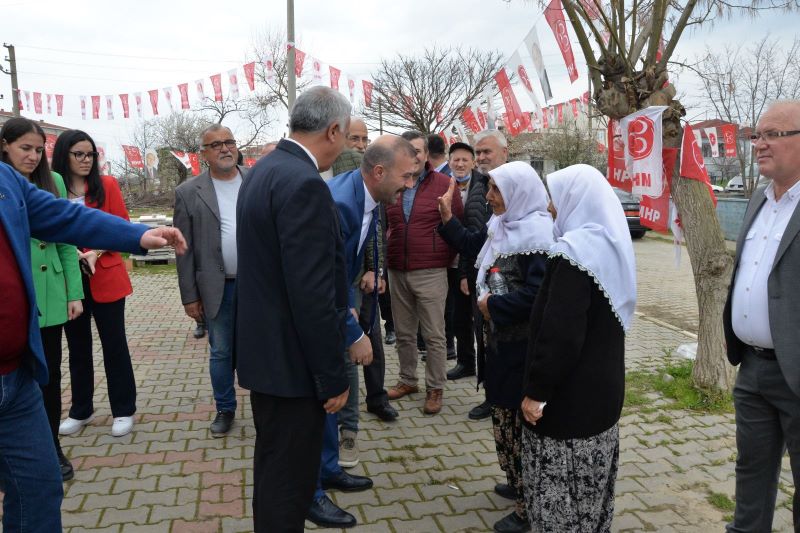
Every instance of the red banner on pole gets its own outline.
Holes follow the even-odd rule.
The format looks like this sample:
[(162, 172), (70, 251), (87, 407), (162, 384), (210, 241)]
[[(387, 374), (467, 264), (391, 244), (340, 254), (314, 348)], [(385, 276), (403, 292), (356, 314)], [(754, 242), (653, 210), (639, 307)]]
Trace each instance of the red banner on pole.
[(188, 92), (188, 83), (183, 83), (178, 85), (179, 92), (180, 96), (181, 105), (181, 109), (190, 109), (189, 99)]
[(549, 128), (549, 111), (547, 107), (543, 107), (545, 108), (542, 108), (542, 127), (546, 129), (547, 128)]
[(211, 81), (214, 93), (214, 97), (215, 101), (219, 102), (223, 101), (221, 82), (221, 74), (216, 74), (209, 77)]
[(504, 68), (501, 68), (494, 77), (500, 91), (508, 116), (509, 128), (509, 132), (512, 136), (516, 136), (527, 128), (527, 124), (524, 119), (521, 109), (511, 86), (510, 81)]
[(462, 119), (467, 126), (475, 133), (481, 132), (481, 128), (477, 118), (470, 107), (466, 107), (462, 113)]
[(302, 74), (306, 54), (300, 50), (296, 47), (294, 47), (295, 51), (295, 73), (297, 77), (300, 77)]
[(200, 174), (200, 162), (198, 154), (194, 152), (188, 153), (193, 176), (196, 176)]
[(558, 103), (556, 107), (557, 111), (557, 120), (559, 124), (562, 124), (564, 121), (563, 107), (563, 103)]
[(34, 110), (36, 114), (42, 114), (42, 96), (40, 92), (33, 92), (33, 94)]
[(132, 168), (139, 169), (144, 169), (144, 164), (141, 152), (138, 147), (126, 145), (122, 145), (122, 148), (128, 161)]
[(244, 65), (243, 64), (243, 68), (248, 86), (251, 91), (255, 91), (255, 62), (251, 62)]
[(124, 118), (128, 118), (130, 117), (129, 102), (129, 95), (127, 94), (120, 94), (119, 96), (123, 110), (123, 116)]
[(664, 148), (662, 151), (662, 181), (663, 187), (661, 193), (658, 197), (654, 197), (643, 195), (640, 202), (640, 221), (643, 226), (648, 227), (655, 231), (668, 234), (670, 222), (670, 205), (669, 201), (670, 195), (670, 186), (671, 178), (677, 158), (678, 149), (674, 148)]
[(92, 116), (93, 119), (99, 119), (100, 107), (100, 96), (98, 95), (96, 96), (91, 96)]
[(330, 80), (330, 84), (331, 88), (335, 90), (339, 90), (339, 81), (341, 73), (341, 70), (333, 66), (329, 66)]
[(154, 89), (148, 91), (150, 101), (153, 114), (158, 116), (158, 96), (159, 92), (158, 89)]
[(719, 126), (724, 141), (725, 157), (737, 157), (737, 142), (736, 144), (737, 129), (736, 125), (732, 124)]
[(573, 99), (569, 101), (571, 105), (574, 118), (578, 119), (578, 101), (577, 99)]
[(372, 103), (372, 96), (374, 85), (370, 81), (366, 80), (362, 80), (362, 85), (364, 96), (364, 102), (367, 107), (371, 107)]
[(570, 80), (572, 82), (576, 81), (578, 77), (578, 73), (564, 16), (562, 8), (561, 0), (552, 0), (545, 11), (545, 16), (554, 34), (567, 68)]

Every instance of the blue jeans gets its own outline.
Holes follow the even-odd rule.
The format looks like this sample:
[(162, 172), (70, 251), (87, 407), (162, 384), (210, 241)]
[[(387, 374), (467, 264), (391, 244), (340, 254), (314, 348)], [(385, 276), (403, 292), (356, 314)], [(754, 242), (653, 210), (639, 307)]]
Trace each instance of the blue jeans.
[(339, 456), (339, 445), (338, 423), (337, 414), (326, 414), (321, 455), (320, 472), (318, 477), (317, 488), (313, 499), (315, 501), (324, 496), (324, 492), (321, 487), (321, 480), (330, 478), (341, 474), (343, 470), (338, 464)]
[(346, 370), (350, 388), (348, 398), (345, 405), (338, 413), (338, 422), (344, 430), (347, 430), (358, 433), (359, 413), (359, 377), (358, 366), (352, 363), (350, 359), (349, 353), (345, 351)]
[(47, 533), (61, 530), (61, 519), (60, 508), (63, 497), (62, 477), (39, 386), (27, 368), (20, 368), (6, 375), (0, 376), (0, 490), (4, 492), (3, 509), (3, 529), (8, 532), (22, 531)]
[(223, 297), (217, 315), (212, 319), (207, 319), (207, 323), (210, 351), (209, 368), (212, 387), (217, 410), (221, 412), (235, 412), (237, 405), (234, 384), (234, 373), (232, 361), (232, 349), (234, 333), (233, 314), (233, 298), (235, 286), (235, 280), (225, 280)]

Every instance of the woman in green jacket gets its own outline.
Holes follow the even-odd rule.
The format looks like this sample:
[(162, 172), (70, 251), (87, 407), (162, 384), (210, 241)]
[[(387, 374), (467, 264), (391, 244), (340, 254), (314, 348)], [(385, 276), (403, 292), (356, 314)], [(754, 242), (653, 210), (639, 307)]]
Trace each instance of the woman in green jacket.
[[(40, 330), (49, 373), (49, 383), (41, 388), (44, 402), (64, 481), (74, 477), (73, 467), (61, 450), (58, 435), (58, 427), (62, 410), (61, 397), (62, 325), (82, 314), (83, 292), (77, 252), (74, 246), (57, 243), (47, 243), (31, 238), (31, 260), (39, 317)], [(45, 133), (37, 123), (24, 118), (14, 118), (7, 121), (0, 130), (1, 155), (0, 160), (10, 165), (40, 188), (60, 197), (66, 197), (66, 189), (61, 175), (50, 172), (47, 160), (43, 155), (46, 138)]]

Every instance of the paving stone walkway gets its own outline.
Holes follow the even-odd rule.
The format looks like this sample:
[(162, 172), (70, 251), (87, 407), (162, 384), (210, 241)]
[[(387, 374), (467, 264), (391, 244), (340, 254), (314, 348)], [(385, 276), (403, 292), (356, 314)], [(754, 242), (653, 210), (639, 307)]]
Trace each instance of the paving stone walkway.
[[(236, 426), (226, 438), (213, 439), (208, 430), (214, 411), (207, 367), (207, 341), (192, 339), (193, 322), (182, 314), (175, 275), (137, 273), (132, 275), (135, 291), (127, 306), (127, 327), (138, 386), (138, 421), (134, 433), (118, 439), (110, 435), (111, 420), (101, 359), (97, 357), (96, 419), (75, 436), (62, 437), (63, 449), (75, 464), (76, 478), (65, 484), (63, 519), (66, 532), (251, 532), (252, 461), (254, 433), (248, 396), (240, 390)], [(492, 493), (494, 484), (504, 479), (497, 462), (489, 421), (468, 421), (467, 412), (483, 398), (469, 379), (448, 383), (441, 414), (429, 417), (422, 414), (423, 393), (394, 403), (401, 415), (397, 423), (384, 423), (362, 410), (360, 438), (361, 462), (352, 472), (373, 477), (375, 489), (356, 494), (329, 493), (338, 504), (356, 516), (360, 525), (349, 532), (484, 532), (511, 510), (511, 502)], [(733, 415), (708, 416), (672, 409), (626, 410), (620, 424), (621, 454), (613, 531), (722, 531), (728, 511), (720, 510), (709, 501), (713, 492), (733, 498), (735, 445)], [(698, 318), (688, 256), (675, 271), (671, 244), (647, 238), (635, 243), (639, 276), (639, 309), (627, 342), (628, 370), (658, 370), (679, 344), (692, 341)], [(791, 475), (785, 462), (775, 522), (776, 531), (791, 531)], [(394, 383), (398, 370), (396, 351), (387, 348), (387, 384)], [(666, 403), (656, 392), (649, 396), (655, 408)], [(65, 378), (65, 410), (69, 403), (69, 384)]]

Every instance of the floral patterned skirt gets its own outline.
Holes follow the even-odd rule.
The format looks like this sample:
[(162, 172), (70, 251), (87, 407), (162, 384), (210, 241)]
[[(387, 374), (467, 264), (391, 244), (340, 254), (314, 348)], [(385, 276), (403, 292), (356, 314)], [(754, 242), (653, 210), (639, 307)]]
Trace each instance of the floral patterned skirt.
[(527, 428), (523, 428), (522, 443), (523, 481), (528, 518), (534, 533), (571, 533), (610, 532), (614, 507), (614, 487), (618, 469), (619, 449), (619, 439), (618, 424), (590, 438), (572, 439), (555, 439), (537, 434)]
[(523, 494), (523, 489), (521, 459), (521, 448), (522, 426), (517, 409), (508, 409), (492, 405), (491, 411), (493, 426), (493, 431), (500, 468), (505, 472), (508, 485), (517, 491), (518, 496), (515, 502), (515, 511), (520, 518), (526, 519), (525, 504)]

